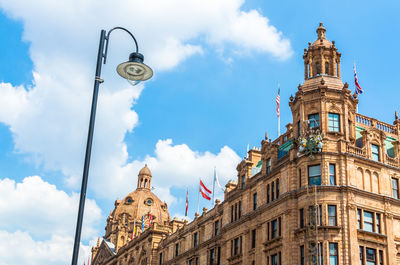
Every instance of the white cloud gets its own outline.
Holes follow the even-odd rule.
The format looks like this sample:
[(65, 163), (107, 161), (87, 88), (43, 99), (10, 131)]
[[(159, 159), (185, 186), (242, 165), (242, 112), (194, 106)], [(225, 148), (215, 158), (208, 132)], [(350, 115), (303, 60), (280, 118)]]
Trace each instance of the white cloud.
[[(155, 192), (161, 199), (166, 201), (170, 205), (176, 202), (176, 198), (170, 193), (169, 188), (174, 187), (178, 188), (193, 187), (197, 185), (200, 178), (209, 183), (212, 183), (214, 166), (216, 166), (221, 185), (224, 185), (229, 179), (236, 178), (236, 166), (240, 159), (234, 151), (230, 147), (225, 146), (220, 149), (219, 153), (215, 154), (208, 152), (201, 153), (190, 149), (186, 144), (173, 145), (171, 138), (166, 140), (159, 140), (155, 149), (155, 156), (148, 156), (141, 160), (135, 160), (121, 167), (113, 166), (108, 163), (105, 168), (96, 169), (105, 173), (101, 175), (94, 173), (97, 177), (96, 181), (91, 184), (100, 196), (105, 196), (111, 199), (118, 197), (124, 196), (137, 187), (137, 174), (146, 163), (152, 172), (152, 186), (156, 187)], [(107, 193), (102, 192), (107, 189)]]
[[(0, 258), (0, 264), (65, 264), (71, 260), (79, 195), (75, 193), (69, 195), (63, 191), (57, 189), (56, 186), (44, 181), (39, 176), (25, 177), (22, 182), (18, 183), (9, 179), (0, 179)], [(83, 240), (91, 239), (100, 234), (96, 227), (102, 221), (101, 210), (93, 200), (87, 198), (86, 202), (82, 236)], [(81, 245), (80, 257), (84, 258), (89, 256), (89, 247)]]
[[(73, 238), (70, 237), (54, 235), (50, 239), (41, 241), (35, 241), (27, 232), (17, 231), (12, 233), (0, 230), (0, 265), (22, 265), (20, 264), (29, 265), (49, 265), (70, 264), (72, 257)], [(90, 247), (82, 245), (79, 256), (79, 264), (83, 264), (84, 261), (86, 261), (90, 254)]]

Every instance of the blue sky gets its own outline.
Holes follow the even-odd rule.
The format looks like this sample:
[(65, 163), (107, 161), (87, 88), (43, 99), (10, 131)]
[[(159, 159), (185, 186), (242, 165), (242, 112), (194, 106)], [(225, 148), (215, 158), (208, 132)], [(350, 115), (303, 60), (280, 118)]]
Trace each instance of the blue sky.
[[(122, 198), (136, 187), (137, 172), (147, 163), (153, 172), (154, 192), (169, 203), (170, 215), (181, 217), (184, 213), (185, 189), (190, 189), (190, 216), (194, 215), (197, 205), (196, 185), (200, 176), (211, 186), (213, 167), (217, 167), (221, 182), (236, 178), (235, 166), (245, 154), (247, 146), (259, 146), (266, 132), (274, 139), (277, 135), (276, 104), (277, 82), (281, 87), (281, 128), (292, 120), (287, 100), (304, 78), (302, 54), (308, 43), (315, 40), (319, 21), (324, 23), (328, 40), (334, 40), (342, 55), (341, 64), (342, 79), (354, 91), (353, 64), (356, 60), (359, 81), (365, 92), (360, 98), (359, 113), (392, 123), (395, 110), (399, 110), (397, 71), (398, 52), (399, 2), (393, 1), (367, 4), (363, 1), (336, 1), (334, 5), (315, 1), (209, 1), (153, 0), (147, 5), (140, 1), (132, 1), (126, 6), (123, 1), (114, 1), (96, 9), (90, 1), (66, 1), (59, 4), (44, 0), (30, 1), (0, 1), (0, 49), (0, 191), (4, 191), (0, 205), (0, 224), (0, 243), (13, 238), (17, 247), (22, 244), (36, 254), (34, 259), (14, 251), (0, 252), (7, 264), (69, 264), (82, 167), (99, 32), (118, 25), (130, 29), (138, 39), (140, 50), (155, 73), (152, 79), (137, 87), (131, 87), (116, 75), (115, 66), (125, 60), (132, 48), (131, 40), (121, 32), (111, 36), (108, 62), (103, 68), (105, 83), (101, 86), (88, 194), (81, 258), (89, 254), (89, 245), (104, 233), (105, 220), (116, 198)], [(200, 206), (210, 206), (204, 200)], [(42, 250), (51, 246), (51, 252)]]

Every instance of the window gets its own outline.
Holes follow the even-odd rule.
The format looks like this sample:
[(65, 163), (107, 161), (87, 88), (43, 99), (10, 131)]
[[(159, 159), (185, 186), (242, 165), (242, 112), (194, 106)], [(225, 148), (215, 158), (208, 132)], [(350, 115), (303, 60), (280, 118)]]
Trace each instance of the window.
[(319, 113), (314, 113), (316, 114), (312, 114), (308, 115), (309, 128), (316, 129), (320, 127), (319, 118)]
[(363, 228), (365, 231), (374, 232), (373, 226), (374, 228), (373, 219), (373, 214), (372, 212), (364, 211), (363, 220), (364, 218)]
[(398, 179), (396, 178), (392, 178), (392, 197), (396, 199), (399, 199), (399, 194), (398, 183)]
[(241, 218), (242, 208), (242, 204), (240, 200), (238, 203), (238, 216), (239, 220)]
[(316, 65), (316, 71), (317, 75), (320, 75), (321, 73), (321, 67), (319, 62), (317, 62)]
[(366, 249), (366, 265), (376, 265), (376, 251), (375, 249), (367, 248)]
[(380, 214), (379, 213), (375, 213), (376, 221), (375, 220), (376, 227), (376, 231), (377, 233), (381, 233), (380, 217)]
[(379, 250), (379, 264), (382, 265), (384, 264), (383, 250)]
[(161, 252), (159, 255), (159, 265), (162, 265), (163, 259), (163, 255)]
[(335, 164), (329, 164), (329, 184), (332, 185), (336, 185), (336, 179)]
[(232, 205), (231, 208), (231, 222), (235, 221), (234, 220), (234, 205)]
[(242, 175), (241, 180), (242, 178), (241, 185), (241, 189), (244, 189), (245, 187), (245, 175)]
[(267, 164), (266, 168), (266, 172), (268, 175), (271, 171), (271, 159), (267, 159), (267, 161), (266, 166)]
[(357, 209), (357, 215), (358, 229), (362, 229), (362, 224), (361, 217), (362, 213), (361, 215), (361, 209)]
[(299, 225), (300, 223), (300, 228), (303, 228), (304, 226), (304, 210), (303, 208), (299, 210), (299, 214), (300, 220)]
[(234, 221), (238, 220), (238, 213), (237, 215), (238, 211), (238, 205), (239, 204), (235, 203), (235, 207), (233, 208), (235, 208), (234, 213)]
[(304, 245), (300, 246), (300, 265), (305, 265), (305, 258)]
[(359, 249), (360, 261), (360, 265), (364, 265), (364, 247), (360, 246)]
[(233, 255), (237, 255), (239, 254), (240, 246), (240, 238), (238, 237), (234, 239), (234, 242)]
[(329, 243), (329, 265), (338, 265), (338, 244), (336, 243)]
[(217, 250), (217, 264), (215, 265), (220, 265), (221, 255), (221, 247), (218, 247)]
[(197, 256), (195, 259), (195, 265), (199, 265), (199, 258)]
[(325, 62), (325, 74), (327, 74), (328, 76), (329, 72), (329, 63), (327, 62)]
[(211, 249), (209, 255), (210, 253), (210, 263), (208, 264), (213, 265), (214, 265), (215, 257), (215, 249)]
[(198, 243), (198, 232), (195, 232), (193, 235), (193, 247), (197, 247)]
[(379, 146), (377, 145), (371, 144), (372, 159), (376, 161), (380, 161), (379, 156)]
[(302, 179), (301, 173), (301, 169), (299, 169), (299, 188), (301, 188), (302, 184), (302, 180), (301, 177)]
[(277, 237), (278, 235), (278, 220), (276, 219), (277, 220), (273, 220), (271, 223), (271, 239), (273, 239)]
[(317, 208), (315, 205), (311, 205), (310, 207), (309, 205), (309, 216), (310, 218), (308, 223), (310, 224), (308, 225), (315, 225), (317, 226), (322, 224), (322, 205), (319, 205)]
[(253, 210), (256, 210), (257, 208), (257, 193), (254, 193), (253, 196)]
[(308, 178), (309, 186), (316, 185), (321, 185), (321, 170), (320, 165), (315, 165), (313, 166), (309, 166), (308, 169)]
[(271, 265), (278, 265), (278, 254), (275, 254), (271, 256)]
[(319, 242), (318, 245), (318, 249), (317, 249), (319, 257), (319, 265), (323, 265), (323, 242)]
[(254, 230), (256, 229), (252, 230), (251, 243), (251, 247), (254, 248), (256, 247), (256, 230)]
[(175, 246), (175, 256), (176, 258), (179, 254), (179, 243), (176, 243)]
[(328, 205), (328, 225), (331, 226), (335, 226), (337, 225), (336, 210), (336, 205)]
[(215, 236), (219, 234), (219, 220), (216, 220), (214, 223), (214, 234)]
[(270, 186), (271, 185), (267, 184), (267, 203), (271, 202), (270, 201)]
[(274, 201), (274, 193), (275, 189), (274, 186), (274, 182), (272, 182), (271, 185), (271, 201)]
[(279, 192), (280, 194), (279, 187), (279, 179), (277, 179), (276, 182), (276, 197), (278, 200), (279, 196)]
[(328, 116), (328, 125), (329, 131), (336, 132), (340, 132), (340, 118), (339, 114), (331, 113), (329, 113)]

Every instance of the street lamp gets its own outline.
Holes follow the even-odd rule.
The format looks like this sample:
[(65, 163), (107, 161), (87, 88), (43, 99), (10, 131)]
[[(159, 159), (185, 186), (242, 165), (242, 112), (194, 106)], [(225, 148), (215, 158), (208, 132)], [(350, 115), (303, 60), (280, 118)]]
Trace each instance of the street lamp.
[(71, 265), (77, 265), (81, 233), (84, 209), (87, 187), (88, 176), (92, 144), (95, 120), (97, 102), (99, 86), (103, 81), (100, 76), (102, 63), (105, 64), (106, 62), (110, 33), (117, 29), (123, 30), (129, 34), (135, 42), (136, 52), (131, 53), (127, 62), (118, 65), (117, 70), (118, 74), (129, 81), (133, 85), (135, 85), (142, 81), (148, 80), (152, 77), (153, 73), (152, 69), (143, 63), (144, 58), (142, 54), (139, 53), (137, 41), (131, 32), (124, 28), (120, 27), (114, 27), (106, 34), (106, 30), (101, 30), (99, 46), (97, 60), (93, 94), (87, 141), (85, 158), (82, 181), (78, 213), (75, 237), (72, 261)]

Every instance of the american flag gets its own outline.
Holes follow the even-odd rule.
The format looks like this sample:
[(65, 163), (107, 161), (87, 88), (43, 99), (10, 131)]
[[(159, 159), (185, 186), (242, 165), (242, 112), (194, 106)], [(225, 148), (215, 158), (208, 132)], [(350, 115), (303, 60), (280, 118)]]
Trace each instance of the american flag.
[(276, 111), (277, 113), (277, 117), (280, 117), (280, 87), (278, 82), (278, 94), (276, 98), (277, 107)]
[(358, 82), (357, 74), (356, 71), (356, 67), (354, 63), (354, 76), (355, 80), (356, 92), (357, 94), (361, 94), (363, 93), (363, 89), (360, 86)]

